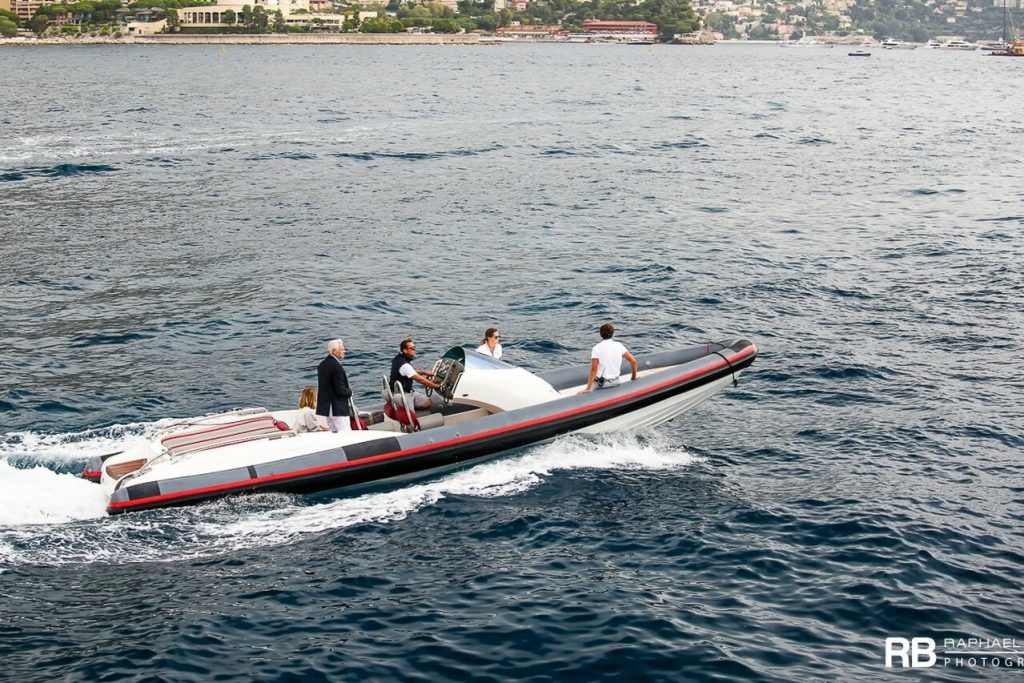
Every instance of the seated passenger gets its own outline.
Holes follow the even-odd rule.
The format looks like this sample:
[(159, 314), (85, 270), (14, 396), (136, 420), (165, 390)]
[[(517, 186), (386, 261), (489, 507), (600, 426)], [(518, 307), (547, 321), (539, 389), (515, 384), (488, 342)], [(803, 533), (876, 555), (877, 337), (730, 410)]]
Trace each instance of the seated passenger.
[(414, 408), (418, 410), (428, 410), (433, 406), (432, 401), (422, 392), (413, 390), (414, 381), (435, 390), (441, 386), (427, 377), (433, 378), (433, 371), (416, 371), (410, 363), (416, 356), (416, 349), (415, 342), (409, 337), (400, 343), (400, 353), (395, 356), (392, 361), (389, 379), (389, 386), (393, 387), (396, 382), (400, 384), (406, 395), (412, 395)]
[(317, 396), (315, 387), (308, 386), (302, 390), (298, 404), (299, 409), (296, 416), (294, 427), (295, 433), (322, 431), (327, 430), (319, 424), (316, 417), (315, 410), (317, 403)]
[(481, 342), (481, 345), (475, 350), (479, 353), (490, 356), (499, 361), (502, 356), (502, 348), (500, 342), (500, 335), (497, 328), (492, 327), (485, 330), (485, 336)]

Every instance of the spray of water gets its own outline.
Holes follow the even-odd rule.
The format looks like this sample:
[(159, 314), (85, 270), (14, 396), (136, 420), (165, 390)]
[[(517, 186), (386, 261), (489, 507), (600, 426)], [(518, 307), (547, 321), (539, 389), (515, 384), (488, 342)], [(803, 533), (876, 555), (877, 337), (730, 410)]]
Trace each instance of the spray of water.
[[(556, 472), (586, 469), (609, 470), (662, 470), (689, 466), (695, 459), (683, 450), (671, 447), (655, 434), (617, 434), (596, 438), (570, 437), (440, 477), (379, 492), (318, 501), (296, 496), (272, 494), (230, 498), (192, 507), (106, 517), (104, 511), (105, 502), (97, 485), (42, 466), (38, 462), (66, 463), (69, 452), (110, 450), (110, 433), (56, 437), (19, 437), (22, 458), (38, 456), (37, 464), (21, 468), (4, 461), (6, 444), (0, 448), (0, 565), (112, 562), (174, 561), (205, 557), (244, 549), (293, 543), (306, 536), (369, 522), (386, 523), (399, 520), (450, 495), (476, 497), (512, 496), (534, 488)], [(156, 431), (164, 422), (115, 429), (136, 439)], [(23, 449), (30, 442), (36, 450), (27, 455)]]

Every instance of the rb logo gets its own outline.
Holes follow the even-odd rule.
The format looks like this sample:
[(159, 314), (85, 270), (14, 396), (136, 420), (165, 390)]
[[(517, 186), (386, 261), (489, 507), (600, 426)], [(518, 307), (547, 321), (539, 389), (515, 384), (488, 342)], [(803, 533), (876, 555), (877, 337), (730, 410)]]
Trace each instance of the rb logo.
[(928, 637), (916, 637), (910, 640), (902, 637), (887, 637), (885, 643), (885, 668), (892, 668), (894, 659), (900, 659), (902, 667), (921, 668), (928, 668), (933, 666), (937, 660), (935, 653), (935, 640)]

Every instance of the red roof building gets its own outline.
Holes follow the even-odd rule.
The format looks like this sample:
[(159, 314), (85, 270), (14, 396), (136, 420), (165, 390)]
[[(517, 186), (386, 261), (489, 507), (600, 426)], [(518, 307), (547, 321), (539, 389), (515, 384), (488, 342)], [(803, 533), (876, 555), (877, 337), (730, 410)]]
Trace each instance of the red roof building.
[(567, 35), (567, 31), (556, 25), (522, 25), (511, 27), (502, 27), (497, 29), (496, 33), (500, 35), (511, 36), (519, 38), (550, 39), (565, 37)]

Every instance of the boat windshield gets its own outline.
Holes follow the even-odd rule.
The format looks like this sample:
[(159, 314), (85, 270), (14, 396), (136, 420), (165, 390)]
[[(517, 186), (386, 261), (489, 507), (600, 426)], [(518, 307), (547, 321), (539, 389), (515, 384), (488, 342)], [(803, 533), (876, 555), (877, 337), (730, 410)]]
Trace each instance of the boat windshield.
[(448, 350), (443, 357), (456, 361), (462, 364), (466, 370), (493, 370), (510, 369), (514, 366), (480, 353), (474, 350), (460, 346), (456, 346)]

